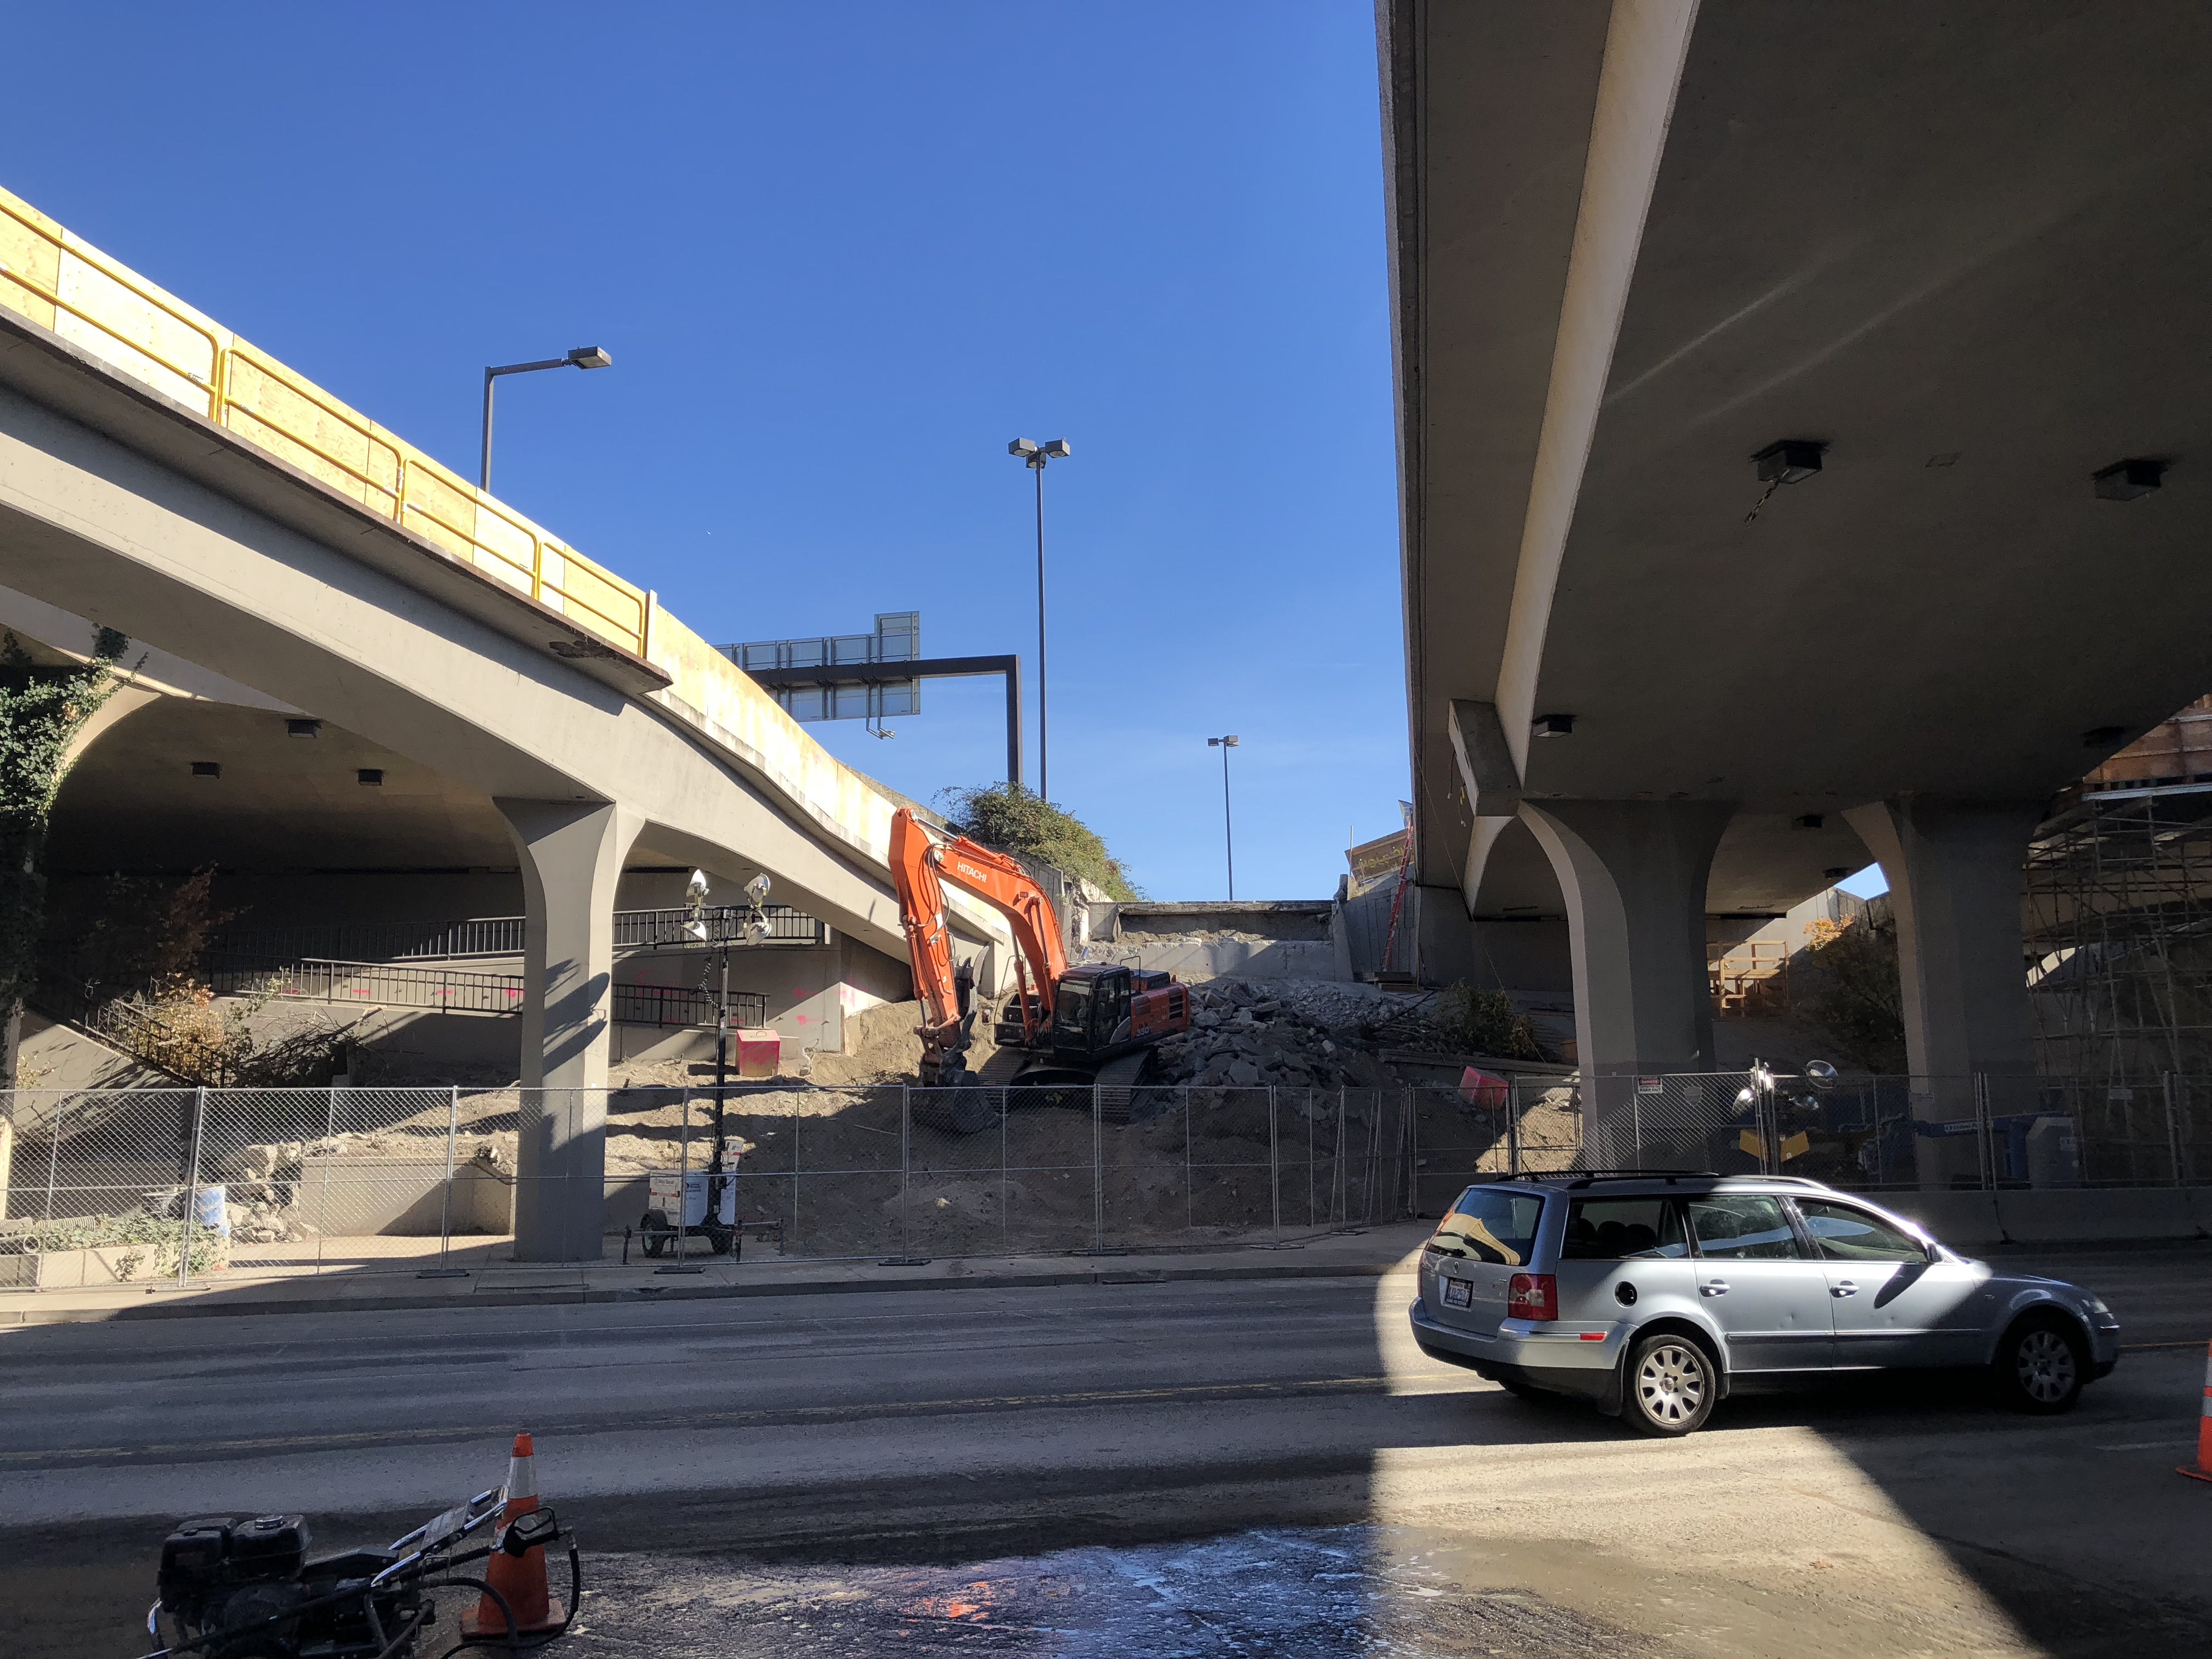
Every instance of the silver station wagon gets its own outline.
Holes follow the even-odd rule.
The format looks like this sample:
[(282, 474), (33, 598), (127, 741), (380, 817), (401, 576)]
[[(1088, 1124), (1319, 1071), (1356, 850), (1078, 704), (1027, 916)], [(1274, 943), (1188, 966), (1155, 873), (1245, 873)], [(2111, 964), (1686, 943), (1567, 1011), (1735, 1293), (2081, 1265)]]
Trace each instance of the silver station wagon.
[(1658, 1172), (1527, 1176), (1468, 1188), (1424, 1248), (1411, 1323), (1418, 1345), (1432, 1358), (1468, 1367), (1516, 1393), (1551, 1392), (1585, 1397), (1648, 1434), (1679, 1437), (1699, 1427), (1727, 1393), (1793, 1387), (1835, 1375), (1897, 1368), (1985, 1368), (2007, 1403), (2027, 1413), (2056, 1413), (2073, 1407), (2086, 1382), (2109, 1373), (2118, 1359), (2118, 1322), (2098, 1296), (2062, 1281), (2001, 1272), (1950, 1251), (1917, 1226), (1861, 1199), (1802, 1178)]

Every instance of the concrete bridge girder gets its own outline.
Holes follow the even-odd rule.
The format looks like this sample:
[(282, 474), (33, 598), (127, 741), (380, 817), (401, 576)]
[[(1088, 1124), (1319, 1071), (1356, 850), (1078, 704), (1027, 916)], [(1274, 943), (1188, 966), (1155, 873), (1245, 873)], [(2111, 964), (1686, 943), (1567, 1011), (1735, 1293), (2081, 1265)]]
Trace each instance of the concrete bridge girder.
[(658, 826), (730, 849), (775, 875), (833, 925), (889, 954), (904, 955), (903, 934), (889, 888), (791, 823), (787, 811), (630, 696), (431, 603), (386, 576), (143, 459), (0, 387), (0, 568), (9, 585), (46, 603), (184, 657), (284, 705), (327, 718), (497, 798), (623, 802)]

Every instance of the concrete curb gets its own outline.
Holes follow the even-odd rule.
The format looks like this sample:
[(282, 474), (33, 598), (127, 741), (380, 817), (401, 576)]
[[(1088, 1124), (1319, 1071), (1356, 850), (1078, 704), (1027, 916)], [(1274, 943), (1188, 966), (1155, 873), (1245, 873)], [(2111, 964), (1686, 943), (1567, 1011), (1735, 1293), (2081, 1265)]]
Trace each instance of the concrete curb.
[[(471, 1308), (654, 1303), (811, 1295), (948, 1290), (988, 1290), (1295, 1279), (1382, 1278), (1399, 1270), (1404, 1251), (1395, 1251), (1388, 1259), (1310, 1261), (1253, 1260), (1171, 1265), (925, 1274), (691, 1284), (514, 1287), (379, 1295), (226, 1297), (205, 1292), (187, 1300), (89, 1307), (0, 1309), (0, 1328), (73, 1323)], [(1251, 1254), (1271, 1258), (1279, 1253), (1265, 1249)]]

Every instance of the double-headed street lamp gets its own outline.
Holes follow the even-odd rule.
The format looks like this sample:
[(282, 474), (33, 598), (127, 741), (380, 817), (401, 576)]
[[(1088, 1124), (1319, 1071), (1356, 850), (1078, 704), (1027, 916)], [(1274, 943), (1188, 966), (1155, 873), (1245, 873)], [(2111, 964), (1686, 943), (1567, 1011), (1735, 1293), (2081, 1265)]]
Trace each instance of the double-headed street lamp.
[(480, 488), (489, 494), (490, 487), (495, 380), (501, 376), (569, 367), (583, 369), (604, 368), (611, 365), (611, 357), (604, 349), (596, 346), (574, 349), (562, 357), (503, 366), (487, 367), (484, 372)]
[(1233, 829), (1231, 823), (1229, 750), (1240, 745), (1240, 738), (1235, 735), (1218, 736), (1206, 738), (1209, 746), (1218, 747), (1222, 751), (1224, 789), (1224, 837), (1228, 878), (1228, 898), (1234, 901)]
[(1043, 472), (1049, 459), (1067, 459), (1073, 452), (1066, 440), (1054, 440), (1042, 445), (1024, 438), (1018, 438), (1008, 444), (1009, 453), (1024, 459), (1036, 477), (1036, 507), (1039, 642), (1037, 683), (1039, 703), (1039, 799), (1048, 801), (1048, 765), (1047, 756), (1045, 580), (1042, 492)]

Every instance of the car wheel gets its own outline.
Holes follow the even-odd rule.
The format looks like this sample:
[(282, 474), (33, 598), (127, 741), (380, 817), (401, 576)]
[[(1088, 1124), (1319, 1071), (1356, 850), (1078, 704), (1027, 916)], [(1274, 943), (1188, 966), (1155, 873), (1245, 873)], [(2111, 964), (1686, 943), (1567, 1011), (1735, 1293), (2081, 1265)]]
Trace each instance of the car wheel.
[(1644, 1338), (1635, 1345), (1628, 1361), (1623, 1415), (1632, 1427), (1645, 1434), (1670, 1437), (1686, 1435), (1702, 1426), (1710, 1415), (1717, 1391), (1717, 1379), (1711, 1357), (1693, 1340), (1669, 1332)]
[(2031, 1414), (2057, 1415), (2070, 1410), (2077, 1403), (2088, 1374), (2088, 1355), (2080, 1334), (2061, 1317), (2048, 1315), (2023, 1321), (2008, 1331), (2000, 1343), (1994, 1366), (1999, 1395), (2010, 1408)]
[(644, 1252), (648, 1257), (658, 1257), (661, 1255), (673, 1232), (664, 1212), (656, 1210), (646, 1212), (641, 1219), (640, 1228)]

